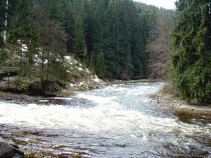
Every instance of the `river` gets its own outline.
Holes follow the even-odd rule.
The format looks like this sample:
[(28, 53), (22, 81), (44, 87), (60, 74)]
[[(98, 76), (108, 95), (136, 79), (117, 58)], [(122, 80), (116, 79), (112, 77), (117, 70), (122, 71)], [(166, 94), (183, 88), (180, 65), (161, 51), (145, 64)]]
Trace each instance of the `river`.
[(6, 101), (0, 101), (0, 135), (13, 139), (20, 147), (23, 151), (28, 152), (36, 153), (38, 157), (70, 157), (76, 155), (83, 157), (123, 157), (127, 158), (132, 157), (163, 157), (211, 157), (211, 122), (209, 117), (205, 116), (197, 118), (182, 119), (179, 115), (164, 111), (158, 108), (153, 100), (147, 96), (156, 92), (165, 84), (160, 82), (140, 82), (138, 83), (114, 84), (101, 88), (83, 92), (79, 92), (75, 95), (64, 98), (47, 98), (33, 103)]

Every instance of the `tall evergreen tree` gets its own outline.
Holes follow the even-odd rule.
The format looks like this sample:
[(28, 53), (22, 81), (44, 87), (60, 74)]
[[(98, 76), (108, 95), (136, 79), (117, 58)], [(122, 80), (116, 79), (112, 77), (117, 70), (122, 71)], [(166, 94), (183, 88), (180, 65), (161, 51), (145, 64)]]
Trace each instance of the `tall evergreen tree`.
[[(31, 76), (31, 70), (33, 62), (33, 57), (37, 52), (38, 42), (38, 38), (36, 32), (37, 31), (35, 27), (33, 26), (33, 22), (31, 18), (32, 13), (31, 13), (28, 2), (27, 0), (20, 0), (20, 2), (18, 4), (18, 8), (19, 12), (18, 13), (17, 20), (14, 21), (14, 29), (10, 31), (10, 35), (8, 39), (8, 42), (13, 44), (17, 44), (17, 48), (19, 53), (20, 59), (20, 70), (24, 72), (29, 73), (30, 78)], [(28, 65), (23, 65), (22, 62), (22, 56), (28, 59)], [(24, 43), (27, 47), (27, 50), (23, 51), (23, 45)]]
[(178, 0), (177, 3), (177, 10), (180, 14), (180, 17), (175, 27), (173, 36), (174, 42), (174, 52), (172, 55), (172, 59), (173, 68), (172, 70), (173, 74), (172, 76), (177, 80), (172, 82), (173, 85), (178, 88), (180, 96), (184, 99), (188, 99), (188, 101), (196, 98), (199, 103), (204, 103), (211, 102), (211, 68), (211, 52), (210, 54), (211, 48), (210, 38), (211, 32), (210, 25), (211, 27), (210, 18), (211, 14), (210, 10), (210, 6), (207, 0), (197, 0), (193, 1), (189, 0)]
[(106, 73), (105, 69), (106, 71), (105, 67), (105, 63), (104, 54), (101, 52), (100, 52), (97, 57), (97, 61), (96, 66), (97, 71), (96, 72), (100, 78), (105, 78), (105, 74)]
[(72, 42), (73, 48), (73, 53), (76, 57), (80, 57), (83, 58), (86, 45), (85, 42), (84, 32), (82, 18), (80, 16), (76, 16), (78, 17), (75, 20), (75, 24), (74, 29)]
[[(66, 69), (63, 63), (64, 59), (64, 56), (66, 52), (65, 47), (65, 33), (61, 30), (61, 26), (58, 20), (54, 20), (51, 12), (48, 7), (48, 1), (34, 1), (33, 4), (29, 4), (27, 0), (21, 0), (18, 4), (18, 9), (19, 11), (14, 21), (13, 29), (10, 31), (9, 35), (8, 42), (16, 46), (17, 52), (19, 52), (20, 60), (19, 69), (21, 74), (25, 76), (26, 74), (31, 80), (34, 78), (41, 78), (41, 82), (42, 84), (44, 80), (56, 81), (60, 82), (64, 81), (68, 78), (67, 74)], [(28, 48), (24, 50), (23, 49), (24, 44)], [(41, 84), (41, 88), (43, 85)]]
[(64, 63), (64, 55), (66, 55), (65, 40), (66, 42), (66, 35), (62, 29), (59, 20), (54, 20), (51, 11), (45, 6), (49, 6), (47, 1), (45, 2), (37, 2), (33, 10), (34, 20), (34, 24), (38, 30), (37, 35), (38, 35), (40, 40), (39, 47), (39, 52), (37, 55), (38, 60), (37, 65), (36, 67), (41, 68), (41, 71), (36, 75), (41, 78), (41, 83), (46, 80), (61, 82), (65, 81), (68, 79), (68, 75), (66, 71), (66, 68), (63, 63)]

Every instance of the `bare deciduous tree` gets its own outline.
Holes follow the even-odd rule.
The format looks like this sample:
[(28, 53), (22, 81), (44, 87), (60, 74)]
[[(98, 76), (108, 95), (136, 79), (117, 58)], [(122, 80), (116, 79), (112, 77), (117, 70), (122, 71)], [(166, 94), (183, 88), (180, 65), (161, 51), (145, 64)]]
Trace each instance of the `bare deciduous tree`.
[(157, 24), (150, 33), (150, 37), (148, 41), (148, 44), (149, 58), (148, 66), (149, 70), (149, 74), (151, 78), (159, 78), (166, 79), (167, 77), (168, 68), (171, 62), (170, 59), (171, 44), (170, 40), (171, 30), (170, 26), (167, 25), (165, 21), (158, 21)]

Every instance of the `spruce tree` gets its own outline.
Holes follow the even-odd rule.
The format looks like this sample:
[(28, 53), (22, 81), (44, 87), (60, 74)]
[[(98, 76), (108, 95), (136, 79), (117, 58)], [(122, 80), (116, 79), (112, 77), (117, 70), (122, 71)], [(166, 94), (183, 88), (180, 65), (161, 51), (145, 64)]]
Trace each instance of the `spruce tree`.
[[(31, 79), (31, 70), (34, 60), (33, 61), (33, 56), (37, 53), (38, 41), (38, 37), (36, 34), (37, 29), (33, 26), (33, 22), (31, 16), (32, 14), (30, 10), (32, 9), (30, 8), (27, 0), (20, 0), (20, 2), (18, 4), (18, 9), (19, 11), (17, 17), (13, 22), (14, 24), (14, 29), (10, 31), (8, 40), (7, 41), (12, 44), (15, 44), (17, 49), (19, 53), (20, 59), (20, 63), (19, 68), (20, 66), (20, 71), (22, 71), (22, 73), (26, 73)], [(27, 65), (22, 64), (22, 57), (26, 58), (28, 62)], [(23, 51), (23, 46), (26, 45), (27, 48), (28, 49)]]
[(61, 83), (65, 83), (68, 79), (68, 74), (66, 71), (67, 69), (64, 64), (64, 57), (66, 54), (65, 41), (66, 43), (66, 35), (62, 29), (61, 28), (61, 24), (58, 19), (53, 19), (55, 16), (53, 16), (50, 8), (50, 11), (48, 7), (48, 2), (40, 2), (38, 1), (34, 7), (33, 11), (34, 19), (34, 24), (38, 30), (37, 34), (39, 38), (40, 42), (39, 43), (39, 52), (37, 55), (37, 60), (36, 67), (42, 70), (41, 71), (35, 75), (41, 79), (41, 84), (43, 89), (44, 89), (43, 84), (44, 81), (52, 81)]
[(202, 0), (190, 1), (181, 0), (177, 2), (177, 10), (180, 14), (180, 17), (175, 27), (173, 35), (174, 42), (173, 45), (174, 45), (172, 57), (172, 62), (173, 66), (172, 71), (172, 75), (175, 80), (171, 82), (174, 87), (178, 88), (180, 96), (184, 99), (187, 99), (189, 102), (193, 99), (197, 99), (199, 103), (206, 103), (211, 102), (211, 72), (211, 56), (210, 49), (211, 51), (210, 40), (210, 12), (210, 6), (206, 0)]
[[(9, 34), (8, 42), (14, 45), (17, 50), (20, 59), (19, 69), (22, 76), (29, 76), (30, 80), (40, 78), (41, 80), (41, 86), (44, 91), (44, 88), (42, 83), (46, 80), (51, 81), (62, 83), (67, 82), (68, 74), (64, 65), (64, 56), (66, 52), (65, 47), (65, 40), (66, 42), (65, 34), (60, 25), (59, 20), (54, 20), (51, 14), (52, 13), (47, 6), (49, 4), (45, 1), (36, 1), (35, 0), (33, 4), (29, 4), (27, 0), (20, 0), (18, 5), (19, 11), (14, 21), (14, 25), (12, 29)], [(27, 50), (22, 50), (23, 45), (26, 45)]]
[(84, 31), (82, 25), (83, 27), (82, 23), (83, 24), (82, 20), (80, 16), (77, 16), (75, 20), (75, 24), (74, 28), (73, 37), (72, 42), (73, 40), (73, 53), (75, 56), (80, 58), (81, 57), (83, 59), (85, 48), (86, 47), (84, 35)]
[(103, 78), (105, 78), (105, 72), (106, 74), (105, 69), (106, 71), (105, 63), (104, 54), (101, 52), (100, 52), (97, 57), (97, 61), (96, 65), (97, 71), (96, 73), (98, 74), (98, 77)]

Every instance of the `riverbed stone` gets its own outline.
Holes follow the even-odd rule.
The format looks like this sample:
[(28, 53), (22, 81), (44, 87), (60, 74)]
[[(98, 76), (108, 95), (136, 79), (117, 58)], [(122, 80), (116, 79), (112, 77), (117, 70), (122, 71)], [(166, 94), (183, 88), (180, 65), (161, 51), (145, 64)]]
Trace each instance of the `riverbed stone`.
[(18, 150), (17, 145), (16, 147), (13, 143), (12, 145), (6, 141), (1, 137), (0, 138), (0, 158), (11, 158), (15, 157), (18, 158), (22, 158), (24, 157), (24, 153), (22, 151)]

